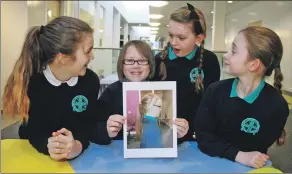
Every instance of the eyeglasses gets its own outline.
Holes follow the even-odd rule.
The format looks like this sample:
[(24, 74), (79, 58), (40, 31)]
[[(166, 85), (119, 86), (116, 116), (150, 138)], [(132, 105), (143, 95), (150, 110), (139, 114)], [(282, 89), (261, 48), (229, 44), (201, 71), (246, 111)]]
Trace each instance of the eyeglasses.
[(136, 60), (130, 59), (126, 59), (122, 62), (126, 65), (134, 65), (136, 61), (139, 65), (148, 65), (149, 63), (149, 61), (147, 60), (142, 59), (144, 60)]

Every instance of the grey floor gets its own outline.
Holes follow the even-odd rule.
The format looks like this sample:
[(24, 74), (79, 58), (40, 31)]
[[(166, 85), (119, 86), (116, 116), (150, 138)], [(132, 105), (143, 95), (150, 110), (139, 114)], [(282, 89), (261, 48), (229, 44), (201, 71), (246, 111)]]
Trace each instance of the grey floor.
[[(269, 155), (274, 167), (286, 173), (292, 173), (292, 112), (290, 112), (290, 114), (286, 124), (286, 128), (285, 128), (287, 133), (286, 142), (283, 146), (279, 147), (278, 147), (274, 145), (269, 149), (268, 154)], [(1, 130), (1, 139), (15, 138), (19, 138), (18, 135), (18, 130), (20, 123), (21, 122), (17, 122)], [(162, 129), (164, 135), (167, 131), (166, 127), (167, 129), (166, 125), (163, 129), (162, 127)]]
[(285, 129), (287, 134), (285, 144), (282, 146), (278, 147), (275, 145), (269, 148), (268, 155), (269, 155), (274, 167), (277, 168), (286, 173), (292, 173), (292, 110), (290, 110), (290, 114), (286, 123)]

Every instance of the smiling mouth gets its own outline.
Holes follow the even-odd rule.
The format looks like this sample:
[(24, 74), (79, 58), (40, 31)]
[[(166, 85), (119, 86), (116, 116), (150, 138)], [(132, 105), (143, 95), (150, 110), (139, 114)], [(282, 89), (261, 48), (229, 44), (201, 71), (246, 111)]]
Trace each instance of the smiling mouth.
[(141, 75), (141, 73), (139, 72), (131, 72), (132, 75), (137, 76)]

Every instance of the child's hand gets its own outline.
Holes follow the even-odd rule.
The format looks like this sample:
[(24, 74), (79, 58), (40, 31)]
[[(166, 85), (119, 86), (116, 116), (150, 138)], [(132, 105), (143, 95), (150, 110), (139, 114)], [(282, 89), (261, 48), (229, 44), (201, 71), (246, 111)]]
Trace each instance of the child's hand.
[(48, 139), (48, 143), (47, 145), (50, 157), (53, 159), (58, 161), (61, 160), (65, 159), (69, 154), (69, 148), (68, 150), (67, 145), (62, 142), (59, 141), (59, 139), (57, 135), (53, 133), (53, 136)]
[(180, 118), (176, 118), (174, 122), (173, 123), (178, 126), (177, 127), (178, 138), (180, 138), (184, 137), (187, 133), (189, 129), (189, 125), (187, 120)]
[(109, 137), (114, 138), (112, 137), (116, 137), (118, 133), (121, 129), (123, 125), (125, 122), (126, 117), (119, 115), (111, 115), (107, 121), (107, 129)]
[(70, 159), (71, 159), (77, 156), (81, 153), (82, 149), (82, 145), (78, 140), (74, 140), (74, 138), (71, 131), (68, 130), (64, 128), (61, 129), (56, 132), (60, 135), (57, 136), (59, 141), (62, 143), (66, 144), (66, 146), (69, 151), (68, 156), (65, 158)]
[(82, 149), (82, 145), (79, 141), (75, 140), (74, 139), (72, 134), (71, 131), (68, 130), (64, 128), (62, 128), (62, 129), (52, 133), (53, 137), (49, 138), (48, 143), (49, 152), (51, 157), (52, 158), (56, 160), (69, 159), (71, 159), (77, 156), (81, 153)]
[(236, 161), (250, 167), (259, 168), (263, 167), (269, 158), (267, 155), (257, 151), (249, 152), (242, 152), (240, 151), (237, 155), (235, 161)]

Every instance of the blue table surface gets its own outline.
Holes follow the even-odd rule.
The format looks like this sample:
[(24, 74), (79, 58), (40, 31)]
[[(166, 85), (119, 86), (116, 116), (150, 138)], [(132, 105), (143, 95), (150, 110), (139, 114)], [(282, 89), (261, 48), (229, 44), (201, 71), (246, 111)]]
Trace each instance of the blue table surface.
[[(99, 145), (91, 143), (89, 147), (77, 158), (69, 162), (76, 173), (85, 172), (89, 172), (116, 173), (142, 173), (181, 173), (204, 172), (217, 172), (232, 173), (236, 172), (239, 173), (243, 173), (248, 172), (254, 169), (226, 159), (214, 157), (210, 157), (201, 152), (197, 147), (197, 142), (185, 142), (178, 146), (178, 158), (153, 158), (125, 159), (123, 153), (123, 140), (117, 140), (108, 145)], [(269, 160), (266, 165), (270, 167), (271, 163)]]

